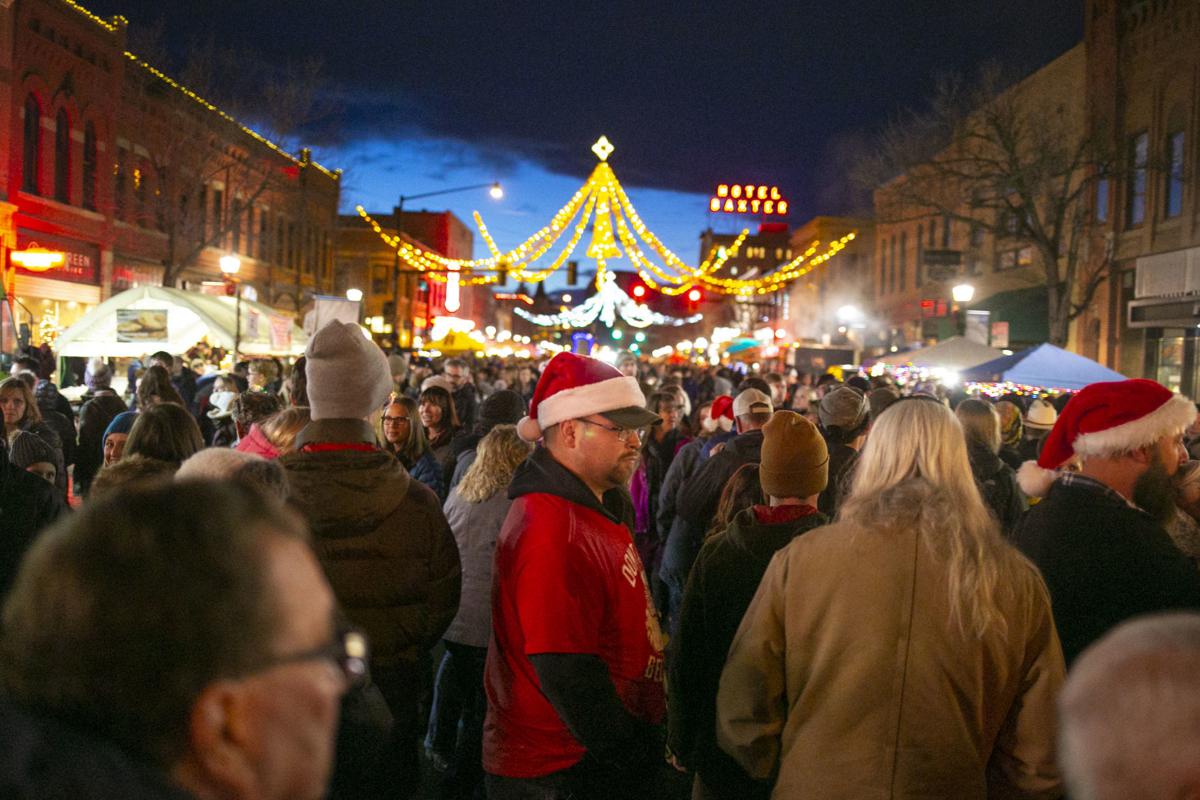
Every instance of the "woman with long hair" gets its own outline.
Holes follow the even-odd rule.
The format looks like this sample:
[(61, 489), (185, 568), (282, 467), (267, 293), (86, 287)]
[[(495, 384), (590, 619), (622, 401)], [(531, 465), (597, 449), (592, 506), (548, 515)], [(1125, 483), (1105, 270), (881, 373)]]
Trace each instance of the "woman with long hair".
[(1055, 698), (1064, 678), (1064, 663), (1045, 584), (1031, 563), (1005, 543), (973, 480), (962, 430), (953, 413), (936, 401), (913, 398), (897, 402), (880, 415), (864, 448), (835, 522), (800, 536), (774, 557), (738, 630), (721, 677), (717, 706), (717, 743), (755, 779), (774, 781), (774, 797), (951, 797), (968, 800), (997, 796), (1054, 796), (1060, 784), (1055, 762)]
[(205, 447), (200, 429), (192, 416), (182, 406), (172, 403), (161, 403), (139, 413), (126, 441), (123, 458), (138, 455), (173, 464), (177, 468), (184, 460)]
[(308, 425), (311, 420), (310, 409), (306, 406), (290, 406), (257, 422), (252, 423), (249, 432), (239, 441), (236, 450), (253, 453), (269, 459), (273, 459), (295, 450), (295, 440), (301, 430)]
[(997, 518), (1004, 534), (1010, 533), (1029, 504), (1018, 485), (1016, 475), (1012, 467), (1002, 461), (999, 454), (1002, 443), (1001, 419), (995, 407), (988, 401), (972, 398), (961, 401), (954, 411), (963, 429), (972, 472), (985, 502)]
[(747, 463), (739, 467), (727, 481), (722, 491), (713, 521), (705, 535), (705, 540), (725, 530), (738, 513), (764, 501), (759, 474), (759, 463)]
[(29, 384), (20, 377), (10, 377), (0, 383), (0, 411), (3, 415), (3, 430), (6, 446), (10, 447), (22, 432), (34, 434), (53, 449), (55, 456), (55, 485), (64, 501), (67, 496), (68, 481), (62, 440), (52, 427), (44, 421), (33, 391)]
[(498, 425), (480, 440), (475, 460), (444, 504), (445, 514), (457, 543), (462, 567), (462, 581), (459, 610), (444, 635), (445, 654), (438, 670), (426, 746), (433, 762), (447, 767), (443, 797), (472, 799), (483, 778), (481, 763), (483, 724), (487, 706), (483, 685), (484, 664), (491, 631), (491, 599), (493, 554), (498, 536), (512, 502), (506, 491), (517, 468), (531, 453), (533, 446), (518, 437), (515, 425)]
[(417, 402), (406, 396), (397, 396), (386, 406), (381, 419), (381, 439), (384, 450), (394, 455), (413, 477), (433, 490), (441, 500), (445, 498), (445, 491), (441, 465), (436, 460), (425, 437), (424, 429), (420, 422)]
[(431, 385), (425, 387), (420, 393), (417, 403), (419, 416), (429, 447), (443, 474), (443, 485), (448, 485), (455, 461), (452, 443), (453, 436), (462, 428), (451, 395), (443, 386)]
[(169, 371), (160, 365), (156, 364), (147, 368), (138, 383), (136, 393), (138, 410), (145, 410), (153, 406), (163, 403), (172, 403), (186, 409), (184, 400), (171, 382)]

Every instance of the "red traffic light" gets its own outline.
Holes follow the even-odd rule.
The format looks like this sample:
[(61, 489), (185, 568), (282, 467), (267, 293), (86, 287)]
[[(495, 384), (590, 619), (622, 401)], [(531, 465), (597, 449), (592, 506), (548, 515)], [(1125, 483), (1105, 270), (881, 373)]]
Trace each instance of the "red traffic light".
[(687, 297), (688, 301), (692, 303), (696, 303), (700, 301), (702, 297), (702, 294), (700, 290), (695, 287), (688, 292)]
[(639, 284), (633, 287), (632, 291), (633, 297), (640, 299), (646, 296), (646, 286)]

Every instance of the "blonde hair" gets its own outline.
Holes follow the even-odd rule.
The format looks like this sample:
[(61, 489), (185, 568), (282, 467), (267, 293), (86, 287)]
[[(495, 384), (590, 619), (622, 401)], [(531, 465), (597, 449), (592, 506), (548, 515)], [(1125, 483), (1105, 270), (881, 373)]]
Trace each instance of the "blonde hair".
[(998, 453), (1002, 442), (1000, 416), (994, 407), (987, 401), (972, 398), (961, 401), (955, 410), (955, 414), (962, 427), (967, 442), (982, 445), (993, 453)]
[(300, 431), (311, 421), (309, 408), (305, 406), (293, 406), (275, 413), (258, 423), (260, 429), (269, 442), (282, 454), (292, 452), (295, 448), (295, 440)]
[(515, 425), (498, 425), (479, 441), (475, 459), (456, 488), (459, 495), (468, 502), (479, 503), (488, 500), (497, 492), (507, 488), (517, 467), (526, 459), (532, 450), (532, 445), (519, 438)]
[(938, 402), (913, 399), (893, 404), (880, 415), (858, 459), (846, 497), (838, 513), (838, 519), (866, 531), (884, 533), (914, 528), (934, 557), (945, 561), (951, 620), (964, 635), (981, 635), (995, 627), (1003, 637), (1007, 632), (1006, 621), (999, 607), (998, 593), (1012, 589), (1001, 585), (1000, 574), (1021, 557), (1001, 539), (997, 524), (981, 498), (969, 464), (963, 431), (954, 414)]

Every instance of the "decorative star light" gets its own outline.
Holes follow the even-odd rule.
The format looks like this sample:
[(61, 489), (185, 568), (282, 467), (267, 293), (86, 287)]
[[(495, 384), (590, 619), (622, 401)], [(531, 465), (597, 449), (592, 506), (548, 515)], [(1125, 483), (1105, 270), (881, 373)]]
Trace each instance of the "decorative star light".
[(609, 141), (605, 135), (602, 135), (594, 144), (591, 148), (601, 162), (606, 161), (608, 157), (615, 149), (614, 145)]
[(636, 328), (644, 328), (654, 325), (659, 325), (676, 327), (701, 321), (703, 315), (698, 314), (685, 318), (672, 317), (654, 312), (630, 298), (616, 283), (614, 273), (606, 274), (597, 293), (579, 306), (559, 314), (533, 314), (521, 308), (512, 309), (517, 315), (539, 326), (548, 327), (564, 326), (571, 328), (584, 328), (598, 320), (610, 329), (615, 323), (617, 314), (628, 324)]

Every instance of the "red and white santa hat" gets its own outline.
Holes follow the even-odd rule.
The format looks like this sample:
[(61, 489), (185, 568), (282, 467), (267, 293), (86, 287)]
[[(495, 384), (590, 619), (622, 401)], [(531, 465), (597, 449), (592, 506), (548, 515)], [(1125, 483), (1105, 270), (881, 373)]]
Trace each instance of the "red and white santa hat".
[(1090, 384), (1071, 398), (1046, 438), (1038, 460), (1026, 462), (1018, 472), (1018, 481), (1027, 496), (1044, 497), (1055, 477), (1057, 469), (1076, 455), (1083, 457), (1113, 455), (1151, 445), (1163, 437), (1179, 434), (1195, 420), (1198, 411), (1191, 401), (1152, 380), (1132, 379)]
[(520, 420), (517, 426), (518, 436), (531, 443), (541, 438), (544, 430), (565, 420), (582, 418), (594, 414), (602, 414), (620, 427), (631, 428), (653, 425), (662, 419), (644, 407), (646, 401), (636, 378), (623, 375), (614, 367), (602, 361), (568, 352), (561, 352), (553, 357), (540, 376), (529, 407), (529, 415)]

